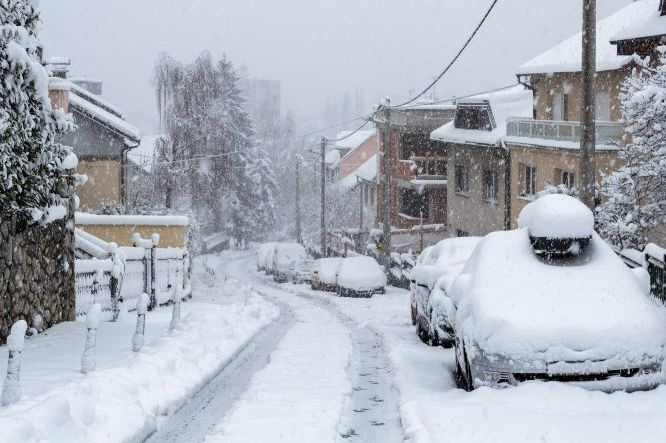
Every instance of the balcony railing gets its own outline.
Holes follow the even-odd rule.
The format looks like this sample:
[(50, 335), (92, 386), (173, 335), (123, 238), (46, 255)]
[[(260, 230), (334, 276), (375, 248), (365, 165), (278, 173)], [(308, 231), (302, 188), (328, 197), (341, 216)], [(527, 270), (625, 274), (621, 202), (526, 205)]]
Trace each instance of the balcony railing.
[(415, 166), (413, 173), (415, 177), (424, 178), (438, 178), (445, 179), (447, 175), (447, 161), (446, 157), (412, 157), (410, 160), (414, 162)]
[[(515, 137), (573, 142), (580, 143), (581, 131), (580, 122), (564, 121), (539, 120), (520, 118), (507, 118), (507, 137)], [(599, 121), (595, 123), (596, 140), (596, 144), (617, 145), (623, 144), (624, 129), (620, 123), (612, 122), (603, 122)]]

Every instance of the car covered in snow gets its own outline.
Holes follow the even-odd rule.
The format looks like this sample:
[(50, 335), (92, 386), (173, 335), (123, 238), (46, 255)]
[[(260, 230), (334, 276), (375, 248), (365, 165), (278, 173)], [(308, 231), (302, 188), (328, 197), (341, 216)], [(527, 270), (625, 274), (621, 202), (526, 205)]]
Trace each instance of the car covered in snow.
[(337, 285), (337, 277), (342, 258), (338, 257), (330, 257), (328, 258), (322, 258), (315, 261), (313, 265), (310, 282), (311, 282), (311, 288), (315, 290), (320, 290), (332, 292), (336, 291)]
[(411, 315), (416, 328), (417, 335), (427, 344), (449, 346), (453, 345), (453, 329), (452, 322), (449, 318), (451, 303), (448, 293), (451, 285), (464, 266), (467, 260), (481, 239), (477, 237), (461, 237), (445, 239), (433, 246), (426, 248), (419, 257), (416, 265), (411, 272), (410, 292), (411, 302)]
[(338, 273), (336, 291), (339, 296), (350, 297), (370, 297), (375, 294), (384, 294), (387, 279), (383, 269), (374, 258), (366, 256), (354, 256), (342, 259)]
[(290, 273), (298, 265), (306, 261), (307, 257), (306, 250), (301, 244), (295, 243), (278, 243), (275, 247), (272, 257), (272, 273), (274, 281), (283, 283), (289, 281)]
[(269, 255), (272, 260), (272, 254), (275, 248), (276, 243), (272, 242), (266, 243), (260, 245), (257, 252), (257, 258), (256, 263), (258, 271), (265, 271), (269, 266), (269, 261), (268, 263)]
[(295, 284), (310, 283), (312, 271), (314, 264), (314, 260), (303, 260), (305, 261), (295, 262), (294, 265), (289, 267), (287, 271), (287, 280)]
[(500, 387), (533, 380), (566, 382), (590, 389), (607, 391), (649, 389), (663, 382), (662, 366), (666, 341), (666, 321), (663, 308), (650, 297), (643, 279), (627, 267), (604, 240), (595, 232), (592, 212), (575, 198), (560, 194), (545, 195), (526, 206), (519, 216), (519, 229), (492, 233), (484, 237), (453, 284), (451, 290), (455, 313), (456, 377), (468, 391), (480, 386)]

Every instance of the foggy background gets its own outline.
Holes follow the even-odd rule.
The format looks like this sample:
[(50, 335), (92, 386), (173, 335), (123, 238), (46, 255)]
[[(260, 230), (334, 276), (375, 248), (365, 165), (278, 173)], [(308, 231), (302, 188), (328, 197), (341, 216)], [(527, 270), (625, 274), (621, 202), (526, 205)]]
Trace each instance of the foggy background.
[[(157, 130), (157, 114), (151, 81), (153, 64), (159, 52), (165, 50), (183, 61), (190, 61), (204, 49), (209, 49), (216, 58), (226, 53), (237, 67), (245, 65), (254, 77), (282, 80), (282, 111), (294, 110), (298, 126), (311, 126), (321, 118), (327, 99), (337, 100), (346, 93), (352, 96), (361, 89), (367, 109), (380, 98), (389, 96), (395, 103), (422, 89), (448, 63), (480, 20), (492, 0), (89, 0), (41, 0), (43, 24), (42, 37), (47, 56), (68, 56), (72, 58), (71, 75), (84, 75), (104, 81), (104, 95), (125, 112), (127, 119), (148, 134)], [(582, 2), (578, 0), (500, 0), (487, 22), (456, 66), (437, 86), (436, 93), (440, 99), (515, 83), (515, 70), (521, 64), (579, 30), (581, 26)], [(605, 0), (598, 2), (598, 18), (607, 16), (632, 0)]]

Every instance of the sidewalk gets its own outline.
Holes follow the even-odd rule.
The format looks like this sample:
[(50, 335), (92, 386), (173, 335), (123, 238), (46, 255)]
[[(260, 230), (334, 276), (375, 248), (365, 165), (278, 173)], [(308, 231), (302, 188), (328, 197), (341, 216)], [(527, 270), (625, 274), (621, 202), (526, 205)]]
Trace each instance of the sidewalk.
[[(166, 307), (147, 314), (145, 347), (138, 353), (131, 352), (131, 343), (136, 321), (134, 314), (127, 314), (116, 323), (102, 323), (98, 331), (97, 344), (97, 371), (85, 376), (79, 370), (86, 332), (84, 322), (68, 322), (56, 326), (37, 337), (27, 339), (21, 365), (22, 400), (12, 406), (0, 408), (0, 442), (33, 441), (72, 442), (112, 442), (143, 439), (156, 429), (158, 419), (176, 409), (192, 394), (224, 366), (260, 329), (278, 316), (279, 310), (256, 294), (245, 297), (234, 286), (221, 284), (210, 288), (195, 283), (193, 300), (181, 304), (182, 320), (177, 330), (170, 332), (171, 307)], [(7, 361), (7, 348), (3, 345), (0, 349), (0, 374), (4, 380)]]

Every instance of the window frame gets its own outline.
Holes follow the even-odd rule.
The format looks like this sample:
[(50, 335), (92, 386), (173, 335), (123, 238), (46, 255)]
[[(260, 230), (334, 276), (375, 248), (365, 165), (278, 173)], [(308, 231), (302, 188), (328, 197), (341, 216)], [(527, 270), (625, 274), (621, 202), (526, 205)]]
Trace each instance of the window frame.
[[(499, 203), (499, 175), (497, 171), (489, 170), (482, 170), (482, 200), (489, 203)], [(487, 179), (490, 177), (489, 182)]]
[[(454, 171), (454, 187), (455, 193), (461, 195), (469, 195), (469, 168), (464, 165), (456, 164)], [(464, 187), (460, 187), (461, 181), (458, 177), (461, 177)]]
[(536, 187), (537, 169), (536, 165), (530, 164), (525, 164), (524, 169), (524, 177), (523, 196), (532, 196), (536, 195)]

